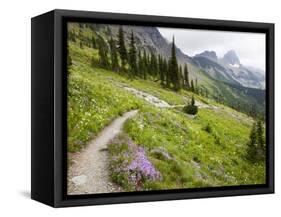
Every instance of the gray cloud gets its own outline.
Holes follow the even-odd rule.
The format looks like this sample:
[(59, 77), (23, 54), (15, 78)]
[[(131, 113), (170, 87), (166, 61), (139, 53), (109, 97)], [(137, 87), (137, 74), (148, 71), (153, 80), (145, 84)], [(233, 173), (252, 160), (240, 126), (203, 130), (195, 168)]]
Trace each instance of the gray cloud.
[(265, 34), (261, 33), (250, 33), (238, 32), (222, 31), (200, 30), (183, 29), (169, 28), (158, 28), (161, 34), (169, 41), (171, 41), (174, 34), (176, 44), (183, 52), (190, 56), (193, 56), (206, 50), (214, 51), (217, 53), (218, 57), (222, 57), (227, 51), (231, 50), (235, 50), (242, 64), (254, 67), (256, 68), (265, 69)]

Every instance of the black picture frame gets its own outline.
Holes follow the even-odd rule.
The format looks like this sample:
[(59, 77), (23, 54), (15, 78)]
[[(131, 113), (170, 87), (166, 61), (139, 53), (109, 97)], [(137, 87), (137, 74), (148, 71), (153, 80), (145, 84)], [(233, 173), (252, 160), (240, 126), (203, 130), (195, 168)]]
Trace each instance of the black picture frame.
[[(61, 207), (104, 204), (138, 202), (183, 199), (260, 194), (274, 193), (274, 23), (263, 23), (201, 19), (155, 16), (123, 14), (64, 10), (54, 10), (42, 15), (32, 18), (31, 40), (32, 62), (31, 67), (32, 91), (32, 119), (31, 170), (32, 174), (31, 181), (31, 198), (54, 207)], [(66, 195), (66, 163), (66, 88), (67, 84), (66, 69), (66, 23), (70, 21), (89, 22), (119, 24), (126, 24), (148, 26), (170, 27), (200, 29), (230, 31), (265, 33), (266, 37), (266, 140), (267, 144), (266, 179), (266, 185), (257, 185), (226, 187), (216, 187), (192, 189), (169, 190), (102, 194), (90, 195)]]

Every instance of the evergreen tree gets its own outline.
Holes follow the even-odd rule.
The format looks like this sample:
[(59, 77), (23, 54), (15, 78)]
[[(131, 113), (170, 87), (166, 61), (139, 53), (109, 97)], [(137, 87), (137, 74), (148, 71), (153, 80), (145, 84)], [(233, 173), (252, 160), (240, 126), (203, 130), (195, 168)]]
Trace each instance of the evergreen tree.
[(137, 57), (138, 62), (136, 63), (138, 63), (138, 67), (136, 68), (138, 68), (137, 73), (138, 76), (142, 77), (144, 69), (144, 65), (143, 58), (141, 54), (141, 52), (142, 51), (138, 50), (138, 59)]
[(194, 106), (195, 104), (194, 96), (192, 94), (191, 105)]
[(161, 56), (160, 54), (158, 57), (158, 69), (160, 81), (162, 86), (164, 86), (165, 81), (164, 72), (164, 60)]
[(118, 71), (119, 67), (118, 56), (115, 40), (111, 37), (110, 42), (109, 40), (111, 59), (111, 69), (114, 71)]
[(118, 40), (118, 45), (120, 57), (121, 61), (122, 69), (125, 70), (125, 66), (127, 61), (127, 52), (124, 39), (124, 33), (122, 27), (122, 25), (119, 29)]
[(247, 155), (248, 159), (251, 161), (255, 161), (256, 157), (256, 153), (257, 139), (256, 128), (256, 124), (254, 123), (251, 130), (249, 138), (249, 141), (247, 145), (248, 146)]
[(167, 62), (167, 66), (166, 79), (166, 86), (167, 88), (171, 88), (172, 87), (172, 83), (171, 68), (171, 61), (170, 58)]
[(159, 70), (161, 66), (160, 67), (161, 63), (161, 57), (159, 53), (156, 57), (156, 65), (155, 69), (156, 67), (156, 72), (155, 77), (156, 75), (157, 80), (160, 80), (160, 70)]
[(258, 119), (257, 123), (256, 123), (257, 139), (257, 143), (261, 153), (264, 157), (266, 149), (265, 142), (264, 131), (263, 124), (261, 120), (262, 119)]
[(97, 49), (97, 45), (96, 40), (94, 36), (93, 35), (91, 41), (92, 44), (92, 48)]
[(179, 73), (180, 83), (180, 87), (183, 87), (184, 79), (181, 65), (179, 65), (178, 68), (179, 68), (179, 72), (177, 73)]
[(198, 82), (196, 77), (195, 81), (195, 85), (194, 90), (197, 94), (198, 92)]
[(145, 79), (147, 79), (148, 65), (148, 61), (147, 57), (146, 50), (144, 50), (143, 57), (143, 63), (144, 69), (142, 75), (143, 73), (143, 79), (147, 80)]
[(108, 69), (110, 65), (108, 57), (107, 49), (107, 45), (103, 38), (101, 37), (99, 37), (98, 43), (99, 59), (99, 65), (104, 68), (107, 69)]
[(178, 65), (176, 55), (176, 50), (175, 46), (174, 37), (173, 38), (171, 52), (170, 64), (169, 69), (169, 77), (172, 79), (170, 79), (173, 85), (173, 89), (176, 91), (178, 91), (180, 88), (180, 81), (178, 69)]
[(135, 43), (133, 31), (131, 33), (130, 43), (129, 54), (128, 58), (129, 56), (129, 62), (131, 73), (130, 71), (129, 75), (132, 79), (136, 74), (137, 70), (137, 58), (136, 54), (137, 54), (136, 52)]
[(250, 161), (254, 163), (258, 163), (260, 161), (265, 159), (265, 154), (266, 150), (264, 134), (263, 125), (261, 120), (257, 120), (253, 125), (250, 133), (249, 140), (247, 146), (248, 147), (247, 152), (247, 157)]
[(186, 63), (184, 66), (184, 85), (187, 90), (190, 88), (189, 77), (189, 73), (188, 68)]
[(164, 86), (168, 87), (169, 77), (167, 76), (169, 76), (168, 72), (169, 72), (168, 68), (168, 64), (166, 59), (164, 57), (163, 61), (162, 65), (163, 63), (163, 72), (164, 82)]
[(99, 64), (100, 66), (106, 69), (108, 69), (110, 64), (109, 63), (108, 58), (107, 51), (103, 50), (100, 46), (99, 51), (99, 57), (100, 55)]
[(150, 55), (148, 53), (147, 58), (147, 72), (149, 76), (150, 74), (150, 78), (152, 74), (152, 64), (151, 63), (152, 61), (151, 52)]
[(198, 108), (195, 104), (194, 96), (193, 95), (190, 103), (191, 104), (186, 105), (183, 109), (184, 112), (191, 115), (194, 115), (198, 113)]
[(191, 80), (190, 85), (190, 91), (195, 92), (195, 89), (193, 80)]
[(157, 75), (157, 60), (155, 54), (152, 52), (150, 56), (150, 60), (149, 67), (150, 75), (154, 77), (154, 79)]

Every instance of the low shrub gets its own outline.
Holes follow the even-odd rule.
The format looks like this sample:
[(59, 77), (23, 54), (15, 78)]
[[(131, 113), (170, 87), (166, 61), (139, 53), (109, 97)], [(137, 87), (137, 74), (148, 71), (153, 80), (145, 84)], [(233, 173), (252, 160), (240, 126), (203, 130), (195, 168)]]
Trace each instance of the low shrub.
[(198, 112), (198, 108), (195, 104), (195, 101), (193, 96), (192, 95), (192, 99), (190, 104), (186, 105), (183, 109), (184, 112), (191, 115), (196, 115)]
[(198, 112), (198, 107), (194, 105), (188, 105), (183, 108), (183, 109), (185, 113), (192, 115), (196, 115)]

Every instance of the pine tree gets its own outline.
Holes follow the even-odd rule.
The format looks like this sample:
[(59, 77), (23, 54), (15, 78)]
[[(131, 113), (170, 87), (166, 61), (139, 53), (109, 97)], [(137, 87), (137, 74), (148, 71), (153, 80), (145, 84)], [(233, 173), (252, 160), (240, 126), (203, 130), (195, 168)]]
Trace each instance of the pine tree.
[(160, 69), (161, 71), (162, 65), (162, 58), (160, 54), (158, 54), (157, 63), (157, 77), (160, 81), (161, 83)]
[(154, 79), (157, 75), (157, 60), (155, 54), (152, 52), (150, 56), (150, 60), (149, 67), (150, 75), (154, 77)]
[(97, 47), (96, 40), (94, 36), (93, 35), (91, 40), (92, 44), (92, 48), (97, 49)]
[(118, 71), (119, 69), (118, 55), (115, 41), (111, 36), (110, 42), (109, 40), (111, 59), (111, 69), (114, 71)]
[(190, 85), (190, 91), (194, 92), (195, 90), (194, 84), (193, 80), (191, 80)]
[(168, 87), (168, 81), (169, 77), (167, 76), (169, 76), (168, 71), (168, 64), (166, 59), (164, 57), (163, 62), (163, 70), (164, 82), (164, 86)]
[(170, 79), (173, 85), (173, 89), (176, 91), (178, 91), (180, 88), (180, 80), (178, 70), (178, 65), (176, 55), (176, 51), (174, 37), (173, 38), (171, 52), (170, 64), (169, 69), (169, 75), (171, 79)]
[(192, 94), (191, 105), (194, 106), (195, 104), (194, 96)]
[(198, 92), (198, 82), (196, 77), (195, 81), (195, 85), (194, 90), (197, 94)]
[(136, 74), (137, 70), (137, 60), (135, 44), (134, 35), (132, 30), (131, 35), (130, 41), (129, 56), (128, 54), (129, 59), (130, 71), (129, 75), (132, 79)]
[(147, 79), (148, 65), (148, 61), (147, 57), (146, 50), (144, 50), (143, 57), (143, 63), (144, 69), (142, 75), (143, 73), (143, 79), (147, 80), (145, 79)]
[(118, 41), (118, 45), (120, 57), (121, 61), (122, 69), (125, 70), (125, 68), (127, 60), (127, 52), (124, 39), (124, 33), (122, 27), (119, 28)]
[(186, 63), (184, 66), (184, 85), (187, 90), (189, 90), (190, 86), (189, 79), (189, 73), (188, 68)]
[(247, 152), (247, 157), (250, 161), (254, 163), (258, 163), (260, 161), (265, 159), (265, 154), (266, 150), (264, 134), (263, 125), (261, 120), (257, 120), (253, 125), (250, 133), (249, 140), (247, 146), (248, 147)]
[(138, 63), (138, 67), (136, 68), (138, 68), (137, 73), (137, 75), (141, 77), (143, 73), (144, 69), (143, 56), (142, 58), (141, 52), (142, 51), (138, 50), (138, 59), (137, 57), (138, 62), (136, 63)]
[(178, 70), (179, 75), (180, 83), (179, 81), (180, 85), (180, 88), (183, 87), (184, 77), (183, 78), (183, 73), (181, 65), (178, 65), (179, 72)]
[(171, 88), (172, 86), (172, 82), (171, 69), (170, 71), (171, 67), (171, 61), (170, 58), (167, 62), (167, 69), (166, 76), (167, 74), (166, 79), (166, 86), (167, 88)]
[(195, 102), (193, 94), (191, 100), (190, 104), (186, 105), (183, 109), (184, 112), (191, 115), (196, 115), (198, 112), (198, 106), (195, 105)]
[(107, 52), (100, 47), (99, 50), (99, 54), (100, 58), (99, 61), (99, 65), (104, 68), (107, 69), (109, 68), (109, 64), (108, 59)]
[(148, 54), (147, 57), (147, 72), (149, 76), (150, 74), (150, 78), (152, 74), (152, 63), (151, 65), (152, 59), (151, 54)]
[(158, 68), (160, 81), (162, 86), (164, 86), (165, 81), (164, 72), (164, 59), (160, 54), (158, 57)]
[(259, 148), (259, 155), (260, 153), (262, 160), (265, 156), (266, 148), (265, 144), (265, 140), (264, 133), (263, 124), (261, 120), (262, 119), (258, 119), (257, 123), (256, 124), (257, 139), (257, 143)]
[(257, 140), (256, 127), (256, 123), (254, 123), (251, 130), (249, 138), (249, 141), (247, 145), (248, 146), (247, 155), (248, 159), (251, 161), (255, 161), (256, 157), (256, 152)]
[(107, 45), (103, 38), (101, 37), (99, 37), (98, 43), (99, 59), (99, 65), (104, 68), (107, 69), (108, 69), (110, 65), (108, 57), (107, 49)]

